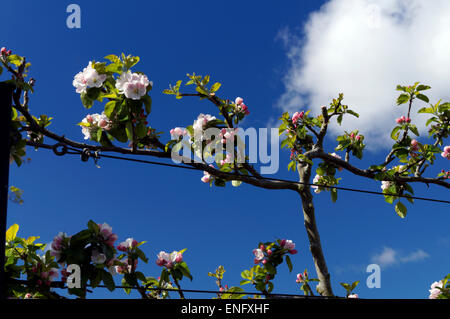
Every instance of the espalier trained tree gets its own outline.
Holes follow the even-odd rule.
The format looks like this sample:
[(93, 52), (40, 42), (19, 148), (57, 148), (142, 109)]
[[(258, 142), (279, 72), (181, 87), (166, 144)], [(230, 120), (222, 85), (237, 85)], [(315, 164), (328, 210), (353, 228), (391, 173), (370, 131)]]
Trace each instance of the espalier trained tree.
[[(73, 83), (84, 107), (89, 110), (96, 104), (101, 105), (102, 112), (87, 115), (79, 124), (85, 139), (94, 142), (89, 144), (70, 140), (47, 129), (52, 118), (47, 115), (34, 116), (30, 113), (29, 98), (35, 83), (34, 79), (25, 80), (30, 65), (24, 58), (2, 48), (0, 73), (6, 69), (13, 77), (8, 81), (16, 86), (13, 96), (11, 159), (21, 166), (26, 144), (38, 147), (46, 137), (68, 146), (89, 152), (112, 152), (172, 159), (174, 154), (185, 164), (204, 171), (202, 181), (211, 185), (224, 186), (231, 181), (234, 187), (244, 183), (268, 189), (286, 189), (296, 192), (301, 199), (304, 222), (318, 279), (309, 279), (306, 271), (296, 278), (305, 293), (311, 294), (312, 290), (308, 283), (317, 280), (317, 292), (324, 296), (334, 296), (315, 218), (312, 189), (317, 193), (329, 191), (333, 201), (337, 201), (337, 190), (331, 187), (340, 183), (339, 172), (343, 170), (380, 183), (387, 203), (394, 204), (395, 212), (404, 219), (408, 210), (398, 195), (413, 194), (413, 183), (435, 184), (450, 189), (450, 172), (443, 169), (437, 176), (425, 176), (426, 171), (439, 155), (450, 160), (450, 146), (444, 146), (449, 133), (450, 103), (431, 103), (424, 93), (430, 86), (417, 83), (411, 86), (396, 86), (400, 93), (396, 104), (402, 107), (406, 104), (405, 115), (394, 121), (396, 125), (392, 131), (393, 146), (383, 161), (364, 169), (350, 162), (351, 157), (362, 158), (365, 146), (363, 135), (357, 130), (338, 136), (332, 154), (325, 144), (328, 127), (334, 119), (340, 125), (344, 116), (359, 116), (344, 103), (342, 93), (327, 106), (322, 106), (320, 114), (312, 116), (309, 111), (297, 112), (291, 116), (287, 112), (282, 115), (279, 131), (283, 138), (281, 146), (292, 150), (288, 168), (298, 172), (300, 183), (265, 179), (249, 162), (247, 157), (239, 159), (237, 130), (240, 122), (251, 113), (240, 96), (233, 101), (217, 96), (221, 83), (210, 84), (210, 76), (189, 75), (185, 85), (194, 89), (185, 93), (180, 81), (162, 92), (176, 98), (193, 97), (209, 101), (215, 109), (215, 116), (201, 113), (193, 124), (171, 129), (171, 140), (163, 142), (159, 131), (148, 122), (152, 107), (150, 94), (153, 84), (144, 73), (131, 71), (139, 61), (139, 57), (108, 55), (105, 62), (89, 62), (88, 66), (74, 77)], [(68, 262), (69, 257), (83, 264), (90, 274), (83, 278), (85, 288), (88, 281), (95, 286), (101, 281), (112, 288), (111, 278), (103, 268), (109, 266), (125, 267), (121, 271), (135, 274), (124, 278), (125, 282), (135, 287), (145, 296), (140, 283), (157, 287), (168, 283), (171, 275), (176, 286), (183, 276), (191, 277), (188, 268), (177, 262), (183, 252), (174, 252), (174, 256), (163, 252), (158, 255), (158, 264), (165, 267), (167, 271), (161, 275), (159, 282), (134, 272), (134, 264), (138, 259), (147, 260), (130, 238), (127, 254), (115, 259), (115, 249), (106, 238), (98, 239), (102, 232), (102, 227), (90, 221), (88, 229), (70, 238), (61, 236), (61, 245), (69, 250), (78, 249), (74, 256), (62, 253), (46, 267), (54, 267), (56, 262)], [(243, 284), (250, 283), (267, 295), (272, 291), (276, 267), (284, 261), (293, 269), (288, 255), (296, 252), (285, 239), (261, 244), (254, 252), (256, 266), (242, 274)], [(416, 112), (428, 114), (428, 136), (418, 141), (419, 133), (412, 120), (414, 100), (421, 100), (429, 105)], [(435, 292), (433, 296), (448, 296), (447, 278), (431, 289), (440, 289), (440, 294)], [(197, 157), (196, 162), (179, 154), (182, 147), (188, 147)], [(213, 139), (205, 133), (210, 128), (218, 129), (218, 137)], [(218, 280), (221, 289), (220, 279), (223, 274), (219, 268), (217, 274), (209, 274)], [(355, 285), (344, 284), (348, 296)], [(87, 252), (80, 249), (80, 242), (90, 248)], [(314, 178), (314, 161), (318, 161)], [(86, 296), (83, 289), (78, 295)], [(214, 164), (207, 162), (212, 157)], [(405, 199), (413, 203), (412, 197)], [(121, 260), (127, 259), (126, 266)], [(341, 156), (334, 152), (343, 152)], [(308, 186), (312, 182), (316, 185)]]

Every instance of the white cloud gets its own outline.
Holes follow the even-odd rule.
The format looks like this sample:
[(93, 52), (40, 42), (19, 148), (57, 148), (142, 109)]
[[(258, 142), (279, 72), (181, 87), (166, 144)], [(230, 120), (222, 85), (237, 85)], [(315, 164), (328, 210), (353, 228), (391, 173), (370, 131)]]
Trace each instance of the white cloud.
[[(278, 104), (285, 110), (308, 108), (318, 111), (322, 105), (328, 105), (331, 99), (337, 96), (340, 92), (344, 93), (344, 102), (361, 115), (359, 119), (349, 117), (344, 120), (342, 128), (332, 127), (333, 132), (359, 128), (372, 144), (390, 146), (391, 142), (387, 143), (388, 133), (395, 124), (394, 118), (406, 113), (405, 108), (394, 106), (398, 92), (394, 90), (397, 84), (411, 84), (417, 81), (433, 86), (428, 95), (433, 103), (440, 99), (450, 99), (450, 88), (448, 82), (450, 78), (450, 38), (447, 33), (450, 28), (450, 0), (381, 0), (377, 1), (361, 0), (331, 0), (317, 11), (312, 13), (301, 32), (282, 30), (279, 37), (286, 44), (291, 65), (285, 79), (286, 90)], [(424, 133), (424, 120), (415, 115), (412, 121), (418, 121), (419, 129)]]
[(382, 252), (378, 254), (373, 255), (371, 259), (372, 262), (381, 266), (382, 267), (388, 267), (396, 264), (400, 264), (413, 262), (417, 262), (425, 259), (429, 257), (429, 256), (424, 250), (418, 249), (406, 255), (402, 255), (392, 248), (388, 247), (384, 247)]

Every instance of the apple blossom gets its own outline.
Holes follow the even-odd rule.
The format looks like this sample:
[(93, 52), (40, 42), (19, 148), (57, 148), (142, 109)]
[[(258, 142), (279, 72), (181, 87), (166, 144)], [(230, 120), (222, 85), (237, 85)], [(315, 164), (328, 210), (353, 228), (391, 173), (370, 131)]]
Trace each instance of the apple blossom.
[(156, 264), (159, 266), (164, 266), (168, 268), (172, 268), (175, 264), (182, 262), (183, 258), (181, 253), (177, 251), (174, 251), (170, 254), (164, 251), (161, 251), (157, 256)]
[(383, 191), (389, 188), (392, 184), (392, 182), (388, 181), (382, 181), (381, 188)]
[(431, 286), (429, 292), (430, 292), (429, 299), (437, 299), (442, 292), (439, 288), (443, 288), (443, 284), (442, 280), (438, 282), (434, 282)]
[(417, 151), (418, 149), (418, 141), (414, 139), (412, 140), (411, 141), (411, 148), (410, 146), (411, 151)]
[(255, 264), (259, 263), (260, 261), (264, 259), (264, 255), (263, 251), (259, 248), (253, 250), (253, 253), (255, 256), (254, 260)]
[(297, 273), (297, 277), (296, 282), (298, 283), (302, 283), (304, 280), (303, 276), (300, 272), (298, 275)]
[(68, 238), (66, 233), (59, 232), (57, 236), (55, 236), (53, 240), (51, 245), (50, 252), (51, 256), (54, 256), (57, 262), (61, 257), (61, 254), (64, 247), (64, 239), (67, 238)]
[(106, 259), (106, 258), (105, 254), (101, 253), (100, 254), (97, 250), (93, 250), (92, 252), (91, 259), (92, 262), (97, 265), (101, 265), (105, 263)]
[(194, 134), (197, 134), (197, 132), (202, 132), (205, 127), (206, 127), (207, 123), (211, 121), (216, 120), (216, 117), (212, 116), (209, 114), (204, 115), (206, 114), (201, 113), (198, 117), (196, 121), (195, 119), (193, 126), (194, 132)]
[(84, 139), (88, 139), (92, 138), (92, 133), (96, 132), (99, 129), (110, 130), (112, 126), (112, 121), (106, 116), (104, 112), (100, 113), (102, 114), (90, 114), (85, 117), (80, 124), (84, 138)]
[(112, 233), (112, 227), (107, 224), (108, 223), (104, 223), (102, 224), (98, 224), (99, 230), (99, 234), (101, 237), (101, 238), (108, 246), (113, 247), (115, 242), (118, 238), (118, 236), (117, 235)]
[(170, 130), (171, 138), (173, 140), (177, 139), (181, 136), (184, 136), (188, 134), (187, 130), (183, 128), (177, 127), (174, 128)]
[(357, 299), (359, 298), (358, 294), (351, 294), (346, 298)]
[(448, 159), (450, 159), (450, 146), (446, 146), (445, 145), (444, 150), (441, 154), (442, 157)]
[(118, 250), (121, 251), (125, 252), (134, 248), (138, 246), (138, 242), (134, 239), (133, 238), (129, 238), (125, 241), (120, 243), (117, 247)]
[(396, 123), (399, 124), (410, 123), (411, 121), (412, 120), (408, 117), (407, 119), (405, 116), (401, 116), (401, 117), (396, 119)]
[(221, 160), (220, 160), (219, 164), (222, 166), (226, 164), (228, 164), (232, 162), (233, 160), (233, 156), (229, 153), (227, 153), (225, 158)]
[(235, 100), (236, 109), (237, 111), (246, 114), (244, 115), (248, 115), (251, 113), (248, 111), (248, 107), (243, 103), (243, 98), (239, 97), (238, 96)]
[[(322, 191), (318, 188), (320, 187), (316, 185), (311, 185), (311, 188), (313, 188), (315, 193), (319, 194)], [(313, 180), (313, 184), (318, 184), (320, 179), (322, 176), (317, 174), (316, 175)]]
[[(209, 183), (212, 179), (212, 176), (206, 171), (202, 172), (204, 173), (204, 175), (201, 179), (201, 181), (205, 183)], [(213, 167), (215, 167), (211, 164), (208, 166)]]
[(106, 75), (104, 74), (99, 75), (93, 66), (91, 61), (88, 65), (83, 71), (76, 74), (73, 81), (73, 85), (76, 89), (76, 93), (86, 93), (88, 88), (96, 87), (99, 88), (103, 85), (103, 83), (106, 79)]
[(120, 77), (116, 81), (115, 87), (118, 89), (120, 94), (124, 94), (126, 98), (137, 100), (142, 99), (140, 98), (146, 94), (147, 87), (148, 85), (153, 86), (153, 82), (148, 80), (147, 76), (143, 74), (131, 73), (131, 70), (126, 72), (122, 73)]
[(302, 119), (304, 116), (304, 111), (301, 112), (295, 112), (292, 117), (292, 123), (293, 123), (295, 127), (299, 119)]
[(137, 267), (138, 261), (136, 258), (134, 261), (134, 266), (132, 267), (130, 258), (125, 260), (126, 261), (120, 261), (121, 265), (119, 265), (115, 266), (115, 271), (119, 274), (131, 273), (135, 271)]

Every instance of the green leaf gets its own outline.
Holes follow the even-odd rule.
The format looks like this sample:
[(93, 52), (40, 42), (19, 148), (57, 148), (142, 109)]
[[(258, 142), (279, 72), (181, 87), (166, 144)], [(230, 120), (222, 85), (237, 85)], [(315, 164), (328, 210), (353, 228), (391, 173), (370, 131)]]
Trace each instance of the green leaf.
[(391, 137), (393, 140), (397, 140), (399, 136), (399, 135), (398, 131), (402, 128), (400, 126), (396, 126), (392, 131), (391, 133)]
[(17, 55), (14, 54), (9, 56), (8, 55), (7, 60), (8, 62), (13, 64), (17, 66), (17, 67), (20, 66), (23, 60), (23, 58)]
[(143, 102), (145, 107), (146, 113), (149, 114), (151, 113), (152, 99), (149, 95), (146, 95), (142, 97)]
[(333, 203), (337, 201), (338, 196), (337, 195), (337, 190), (335, 188), (331, 188), (330, 191), (331, 198)]
[(293, 267), (290, 256), (288, 255), (286, 255), (286, 262), (289, 269), (289, 272), (292, 272)]
[(222, 84), (217, 82), (213, 84), (211, 88), (211, 92), (215, 92), (218, 91), (221, 86), (221, 85)]
[(187, 265), (184, 261), (178, 264), (178, 266), (180, 270), (183, 274), (183, 275), (187, 277), (188, 277), (192, 282), (193, 278)]
[(431, 87), (427, 85), (419, 85), (416, 89), (416, 91), (422, 91), (430, 89)]
[(89, 219), (88, 225), (87, 223), (88, 229), (97, 234), (98, 234), (99, 230), (99, 226), (94, 221), (90, 220)]
[(400, 218), (405, 218), (407, 213), (407, 209), (399, 200), (395, 206), (395, 210), (398, 216), (402, 217)]
[(137, 252), (138, 257), (146, 263), (148, 262), (148, 259), (142, 250), (138, 248), (134, 248), (136, 249), (136, 254)]
[(409, 128), (411, 131), (413, 133), (417, 136), (419, 136), (419, 133), (417, 127), (414, 125), (410, 125)]
[(87, 109), (91, 108), (93, 106), (93, 102), (94, 102), (91, 98), (90, 99), (86, 93), (81, 93), (80, 95), (81, 101), (84, 107)]
[(7, 230), (6, 235), (6, 241), (8, 242), (13, 241), (16, 237), (17, 233), (19, 229), (19, 225), (18, 224), (14, 224)]
[(359, 114), (351, 110), (347, 110), (346, 113), (348, 113), (355, 116), (355, 117), (359, 118)]
[(406, 103), (409, 99), (410, 98), (408, 94), (404, 93), (400, 95), (397, 99), (397, 105), (400, 105)]
[(118, 103), (118, 101), (108, 101), (110, 102), (106, 103), (104, 113), (105, 111), (105, 115), (109, 118), (111, 118), (111, 116), (115, 109)]
[(426, 95), (420, 94), (419, 95), (418, 93), (417, 98), (427, 103), (429, 103), (429, 99)]
[(129, 121), (127, 122), (126, 123), (126, 132), (127, 138), (131, 141), (133, 141), (133, 127), (131, 122)]

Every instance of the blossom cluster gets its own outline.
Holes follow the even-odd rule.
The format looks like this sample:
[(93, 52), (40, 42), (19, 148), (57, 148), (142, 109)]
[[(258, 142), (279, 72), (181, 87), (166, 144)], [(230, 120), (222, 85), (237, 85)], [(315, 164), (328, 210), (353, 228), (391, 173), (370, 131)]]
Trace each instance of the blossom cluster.
[(209, 114), (205, 114), (201, 113), (198, 117), (196, 121), (195, 119), (193, 126), (194, 132), (194, 134), (202, 133), (208, 123), (209, 122), (217, 119), (215, 118), (217, 117), (212, 116)]
[(179, 139), (180, 136), (184, 136), (188, 134), (188, 131), (184, 128), (178, 127), (176, 127), (170, 130), (171, 138), (172, 140), (176, 140)]
[(3, 56), (7, 57), (7, 56), (11, 55), (12, 51), (10, 50), (8, 50), (4, 47), (3, 46), (0, 50), (0, 55)]
[(63, 250), (68, 247), (66, 247), (66, 238), (69, 238), (66, 233), (60, 232), (59, 232), (57, 236), (54, 237), (52, 242), (51, 245), (50, 252), (51, 256), (54, 256), (57, 262), (61, 257)]
[(234, 137), (237, 133), (239, 129), (240, 128), (234, 128), (228, 129), (225, 128), (221, 129), (219, 136), (221, 138), (221, 142), (224, 144), (228, 143), (226, 142), (228, 141), (232, 141)]
[(58, 271), (58, 269), (56, 268), (45, 269), (45, 266), (41, 263), (37, 263), (36, 265), (32, 266), (31, 271), (38, 278), (36, 282), (39, 285), (43, 285), (50, 286), (51, 282), (55, 281), (58, 277), (59, 276)]
[(84, 135), (84, 139), (89, 139), (91, 138), (93, 133), (97, 131), (99, 129), (110, 130), (112, 126), (112, 121), (106, 116), (104, 112), (100, 113), (102, 114), (94, 113), (96, 114), (90, 114), (85, 117), (80, 124), (82, 128), (82, 132)]
[(83, 69), (83, 71), (76, 74), (73, 81), (73, 85), (76, 89), (76, 93), (86, 93), (88, 88), (94, 88), (92, 87), (100, 88), (105, 80), (107, 76), (104, 74), (99, 74), (93, 66), (92, 61), (90, 61), (87, 67)]
[(399, 124), (403, 124), (412, 122), (411, 121), (411, 119), (409, 117), (401, 116), (401, 117), (396, 119), (396, 123)]
[[(204, 175), (201, 179), (202, 182), (206, 183), (210, 183), (210, 182), (212, 179), (213, 178), (209, 172), (205, 171), (203, 173)], [(211, 163), (209, 166), (214, 168), (214, 167)]]
[[(263, 265), (266, 264), (271, 257), (273, 253), (273, 252), (272, 248), (264, 246), (262, 243), (259, 247), (253, 250), (254, 258), (254, 263), (257, 264), (262, 263)], [(297, 254), (298, 251), (295, 248), (295, 244), (292, 240), (288, 240), (284, 239), (280, 241), (280, 245), (282, 249), (286, 251), (290, 254)]]
[(174, 251), (170, 254), (164, 251), (161, 251), (157, 256), (156, 264), (159, 266), (163, 266), (170, 269), (171, 268), (177, 264), (182, 262), (183, 260), (183, 256), (181, 252), (175, 251)]
[(131, 73), (131, 71), (128, 71), (121, 74), (121, 76), (117, 80), (115, 86), (119, 91), (120, 94), (124, 94), (126, 98), (134, 100), (138, 100), (146, 94), (148, 85), (153, 86), (153, 82), (148, 80), (148, 78), (146, 75), (137, 73)]
[(442, 157), (448, 159), (450, 159), (450, 146), (445, 146), (443, 152), (441, 154)]
[(118, 238), (117, 234), (114, 234), (112, 231), (112, 227), (107, 224), (108, 223), (104, 223), (102, 224), (98, 224), (99, 230), (99, 234), (104, 243), (111, 247), (114, 247), (114, 244), (115, 242)]
[(238, 97), (235, 100), (235, 107), (237, 112), (242, 113), (246, 115), (249, 115), (250, 113), (247, 106), (244, 104), (243, 99), (244, 98)]
[(132, 238), (128, 238), (123, 242), (122, 242), (117, 246), (117, 250), (124, 252), (130, 251), (134, 248), (138, 246), (138, 241)]
[(303, 119), (305, 112), (303, 111), (300, 112), (295, 112), (292, 117), (292, 125), (293, 123), (294, 127), (296, 127), (299, 120), (302, 119)]
[[(431, 286), (429, 292), (430, 292), (429, 299), (437, 299), (442, 292), (443, 285), (443, 281), (442, 280), (438, 282), (434, 282)], [(442, 289), (439, 289), (440, 288)]]

